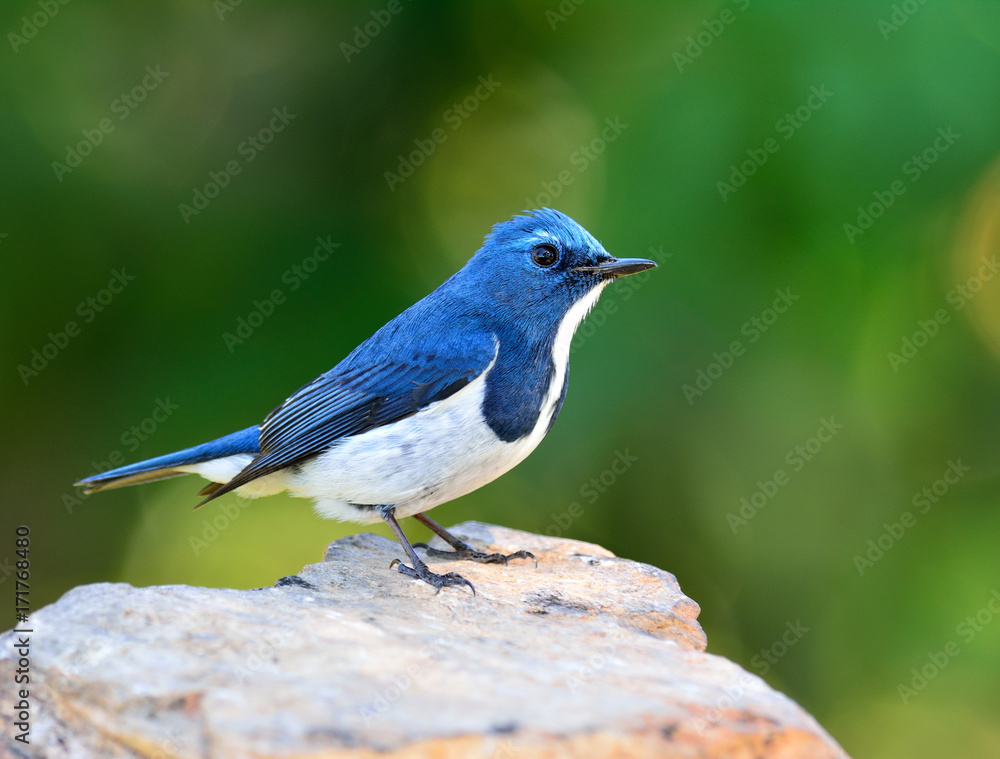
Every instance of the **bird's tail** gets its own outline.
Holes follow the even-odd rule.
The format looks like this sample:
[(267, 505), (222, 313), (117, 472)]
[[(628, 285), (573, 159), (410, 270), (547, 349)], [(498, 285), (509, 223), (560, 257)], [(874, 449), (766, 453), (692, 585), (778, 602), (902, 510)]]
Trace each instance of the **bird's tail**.
[(246, 429), (194, 447), (90, 476), (75, 484), (84, 487), (86, 493), (158, 480), (195, 472), (205, 475), (213, 468), (211, 463), (236, 457), (252, 457), (259, 453), (259, 428), (255, 425)]

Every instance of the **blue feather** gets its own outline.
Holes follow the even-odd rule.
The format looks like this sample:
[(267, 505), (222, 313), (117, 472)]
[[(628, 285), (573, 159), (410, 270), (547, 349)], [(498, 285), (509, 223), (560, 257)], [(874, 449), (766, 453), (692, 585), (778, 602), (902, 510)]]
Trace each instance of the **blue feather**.
[(255, 425), (245, 429), (208, 442), (179, 451), (93, 475), (76, 483), (76, 485), (85, 487), (87, 493), (93, 492), (111, 487), (152, 481), (182, 475), (186, 472), (177, 471), (176, 467), (222, 458), (238, 454), (257, 454), (259, 450), (259, 427)]

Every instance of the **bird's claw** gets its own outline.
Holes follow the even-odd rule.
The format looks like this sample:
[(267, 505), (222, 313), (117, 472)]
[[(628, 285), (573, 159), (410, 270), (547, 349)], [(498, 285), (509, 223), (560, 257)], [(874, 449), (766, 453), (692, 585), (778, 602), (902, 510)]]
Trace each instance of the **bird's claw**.
[(475, 589), (471, 582), (456, 573), (448, 573), (441, 575), (430, 572), (428, 568), (422, 565), (415, 569), (404, 564), (397, 558), (390, 563), (389, 569), (398, 568), (399, 572), (412, 578), (421, 580), (436, 588), (436, 595), (443, 587), (467, 585), (475, 597)]
[(519, 550), (505, 556), (506, 560), (521, 559), (531, 559), (534, 563), (536, 569), (538, 566), (538, 561), (534, 554), (525, 550)]
[(467, 560), (487, 564), (500, 564), (507, 565), (511, 559), (533, 559), (536, 569), (538, 564), (537, 559), (531, 552), (520, 550), (507, 555), (499, 553), (486, 554), (468, 547), (450, 551), (441, 550), (431, 547), (425, 543), (413, 543), (414, 548), (424, 548), (428, 557), (449, 560)]

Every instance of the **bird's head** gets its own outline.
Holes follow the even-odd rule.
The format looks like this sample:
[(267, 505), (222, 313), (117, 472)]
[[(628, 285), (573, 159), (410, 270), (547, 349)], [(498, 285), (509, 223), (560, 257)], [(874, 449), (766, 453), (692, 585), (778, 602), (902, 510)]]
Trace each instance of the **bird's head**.
[(585, 304), (581, 318), (592, 307), (604, 286), (615, 278), (643, 271), (656, 266), (652, 260), (633, 258), (621, 259), (613, 257), (588, 231), (564, 213), (544, 207), (496, 224), (483, 245), (461, 272), (488, 294), (487, 307), (556, 325), (576, 304)]

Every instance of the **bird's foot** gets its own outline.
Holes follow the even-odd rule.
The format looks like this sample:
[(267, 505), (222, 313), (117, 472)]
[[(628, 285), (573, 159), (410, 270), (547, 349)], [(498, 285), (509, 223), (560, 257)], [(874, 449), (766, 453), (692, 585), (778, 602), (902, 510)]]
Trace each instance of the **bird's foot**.
[(423, 548), (428, 557), (447, 560), (467, 560), (487, 564), (506, 564), (515, 559), (530, 559), (534, 561), (536, 568), (538, 563), (536, 557), (528, 551), (520, 550), (507, 555), (500, 553), (487, 554), (473, 549), (469, 546), (450, 551), (436, 549), (424, 543), (414, 543), (413, 548)]
[(466, 585), (476, 595), (475, 587), (462, 576), (455, 573), (448, 573), (441, 575), (432, 572), (421, 562), (416, 564), (415, 569), (404, 564), (398, 559), (394, 559), (390, 564), (390, 569), (397, 567), (399, 572), (410, 577), (421, 580), (436, 588), (436, 595), (444, 587)]

